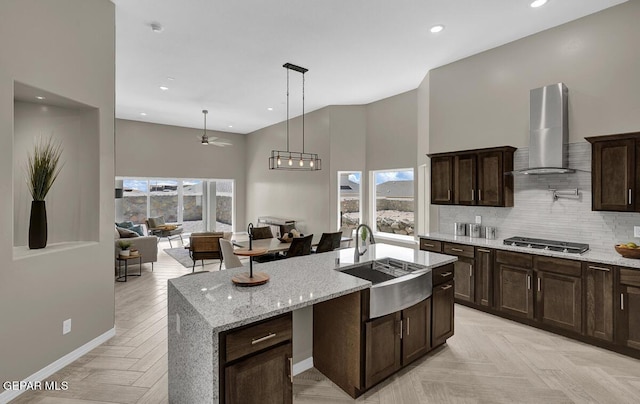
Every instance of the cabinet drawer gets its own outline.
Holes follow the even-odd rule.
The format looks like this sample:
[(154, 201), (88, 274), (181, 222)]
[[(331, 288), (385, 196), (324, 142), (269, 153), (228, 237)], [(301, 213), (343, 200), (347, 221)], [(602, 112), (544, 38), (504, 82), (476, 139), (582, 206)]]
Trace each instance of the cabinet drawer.
[(496, 250), (496, 260), (497, 262), (519, 267), (522, 268), (533, 268), (533, 258), (531, 255), (520, 253), (506, 251)]
[(454, 278), (454, 268), (452, 263), (447, 265), (441, 266), (433, 269), (432, 274), (432, 283), (434, 287), (441, 284), (449, 281)]
[(474, 247), (469, 245), (456, 244), (452, 243), (444, 243), (443, 252), (446, 254), (466, 257), (470, 258), (474, 258)]
[(620, 284), (632, 286), (640, 287), (640, 270), (620, 268)]
[(291, 313), (240, 329), (231, 331), (226, 334), (226, 361), (228, 362), (288, 340), (292, 339), (292, 320)]
[(420, 250), (435, 252), (439, 252), (438, 253), (442, 252), (442, 242), (428, 239), (425, 239), (421, 238), (420, 241)]
[(542, 256), (536, 256), (534, 259), (536, 269), (539, 270), (572, 276), (577, 277), (581, 277), (582, 265), (580, 261), (576, 261), (564, 259)]

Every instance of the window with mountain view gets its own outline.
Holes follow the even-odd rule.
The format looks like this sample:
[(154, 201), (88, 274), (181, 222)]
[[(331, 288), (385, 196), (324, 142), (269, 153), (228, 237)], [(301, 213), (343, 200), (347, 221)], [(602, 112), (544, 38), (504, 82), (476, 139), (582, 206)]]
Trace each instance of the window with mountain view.
[(375, 232), (391, 234), (401, 237), (413, 237), (415, 228), (414, 177), (414, 169), (401, 169), (397, 170), (372, 171), (372, 195), (376, 196), (372, 204), (372, 216), (375, 221)]

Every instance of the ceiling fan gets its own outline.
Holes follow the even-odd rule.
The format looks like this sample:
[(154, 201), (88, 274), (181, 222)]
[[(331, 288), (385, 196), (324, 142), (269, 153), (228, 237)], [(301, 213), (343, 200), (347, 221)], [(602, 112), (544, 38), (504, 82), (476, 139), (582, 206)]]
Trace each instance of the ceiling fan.
[(204, 131), (202, 136), (196, 136), (201, 142), (202, 145), (212, 145), (220, 147), (233, 146), (230, 140), (217, 137), (211, 137), (207, 135), (206, 118), (209, 110), (203, 110), (202, 112), (204, 115)]

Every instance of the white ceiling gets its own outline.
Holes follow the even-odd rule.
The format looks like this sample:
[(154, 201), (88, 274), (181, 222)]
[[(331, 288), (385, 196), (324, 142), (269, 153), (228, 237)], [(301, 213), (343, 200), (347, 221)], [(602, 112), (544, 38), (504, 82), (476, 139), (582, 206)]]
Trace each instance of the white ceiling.
[[(330, 105), (365, 104), (416, 88), (431, 69), (610, 7), (627, 0), (551, 0), (543, 7), (534, 9), (529, 6), (531, 0), (183, 0), (113, 0), (116, 5), (116, 114), (118, 118), (197, 128), (203, 125), (202, 109), (208, 109), (207, 129), (241, 133), (248, 133), (286, 119), (286, 70), (281, 66), (287, 61), (308, 68), (309, 72), (305, 74), (306, 112)], [(291, 117), (301, 113), (301, 74), (291, 71)], [(445, 24), (444, 31), (433, 35), (428, 29), (435, 24)], [(151, 23), (161, 23), (163, 31), (155, 34), (150, 27)], [(162, 85), (169, 87), (167, 91), (159, 90)]]

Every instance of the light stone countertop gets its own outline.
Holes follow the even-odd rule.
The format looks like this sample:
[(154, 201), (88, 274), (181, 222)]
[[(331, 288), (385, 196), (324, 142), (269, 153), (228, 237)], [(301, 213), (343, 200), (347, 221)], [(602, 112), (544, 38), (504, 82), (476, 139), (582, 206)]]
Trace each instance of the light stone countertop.
[(488, 240), (484, 238), (474, 238), (466, 236), (458, 236), (451, 234), (433, 232), (417, 236), (440, 241), (451, 242), (489, 248), (539, 255), (570, 259), (582, 261), (612, 265), (631, 268), (640, 269), (640, 260), (624, 258), (617, 253), (613, 248), (613, 241), (610, 252), (595, 250), (590, 250), (582, 254), (565, 253), (559, 252), (506, 245), (503, 243), (504, 239)]
[[(248, 267), (198, 274), (169, 280), (169, 282), (184, 299), (189, 302), (215, 333), (234, 328), (371, 287), (371, 282), (340, 272), (337, 268), (344, 269), (354, 266), (354, 247), (331, 252), (275, 261), (266, 263), (254, 263), (254, 272), (266, 272), (271, 278), (265, 285), (250, 287), (240, 287), (233, 284), (230, 278), (239, 273), (248, 271)], [(359, 264), (387, 257), (423, 265), (432, 268), (453, 262), (457, 259), (451, 256), (379, 243), (368, 246), (367, 252), (359, 258)], [(336, 268), (336, 257), (341, 261)]]

